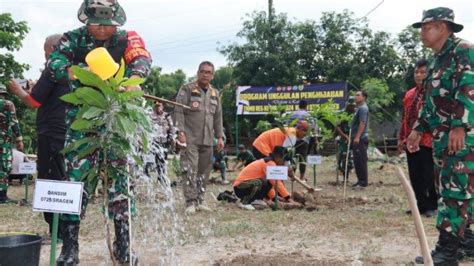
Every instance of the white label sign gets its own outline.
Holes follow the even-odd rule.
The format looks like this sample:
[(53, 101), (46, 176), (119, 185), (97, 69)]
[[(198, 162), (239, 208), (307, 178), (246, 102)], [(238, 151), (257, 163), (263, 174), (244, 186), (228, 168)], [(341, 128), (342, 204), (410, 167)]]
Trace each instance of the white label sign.
[(21, 174), (35, 174), (37, 169), (36, 167), (36, 163), (34, 162), (20, 162), (19, 165), (19, 169), (18, 173)]
[(307, 163), (311, 165), (321, 165), (321, 163), (322, 159), (320, 155), (311, 155), (307, 157)]
[(288, 167), (286, 166), (267, 166), (267, 170), (266, 177), (268, 180), (287, 180), (288, 178)]
[(69, 182), (41, 179), (43, 180), (36, 180), (33, 204), (33, 211), (74, 214), (79, 215), (81, 211), (83, 188), (83, 182)]

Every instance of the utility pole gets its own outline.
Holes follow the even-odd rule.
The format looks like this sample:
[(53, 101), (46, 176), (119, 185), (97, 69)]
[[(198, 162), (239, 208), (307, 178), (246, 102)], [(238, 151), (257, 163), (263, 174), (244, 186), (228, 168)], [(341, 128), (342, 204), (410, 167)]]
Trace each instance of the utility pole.
[(272, 22), (273, 12), (273, 0), (268, 0), (268, 20), (270, 26)]
[(273, 18), (274, 14), (273, 4), (273, 0), (268, 0), (268, 24), (267, 35), (268, 51), (271, 55), (274, 51), (274, 43), (273, 38), (274, 40), (273, 33)]

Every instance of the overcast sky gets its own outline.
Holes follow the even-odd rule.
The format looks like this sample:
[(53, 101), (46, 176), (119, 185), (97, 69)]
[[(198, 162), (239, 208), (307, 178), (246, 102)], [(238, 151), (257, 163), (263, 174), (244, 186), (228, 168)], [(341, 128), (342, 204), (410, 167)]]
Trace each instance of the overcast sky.
[[(214, 62), (217, 67), (226, 65), (226, 58), (217, 52), (217, 48), (236, 40), (235, 35), (239, 30), (246, 14), (256, 11), (267, 10), (268, 0), (119, 0), (127, 15), (127, 22), (123, 28), (137, 31), (143, 38), (153, 57), (153, 65), (162, 67), (166, 73), (181, 69), (193, 76), (200, 61), (207, 60)], [(410, 1), (386, 0), (274, 0), (274, 6), (277, 12), (287, 13), (289, 18), (300, 21), (308, 19), (319, 20), (322, 12), (350, 10), (358, 17), (362, 17), (373, 10), (368, 16), (370, 28), (389, 32), (393, 36), (412, 23), (421, 20), (422, 10), (440, 6), (451, 7), (455, 13), (455, 21), (464, 25), (464, 30), (457, 35), (474, 43), (474, 21), (473, 16), (474, 0), (414, 0)], [(17, 61), (30, 64), (31, 68), (26, 74), (27, 78), (35, 79), (39, 77), (39, 70), (44, 62), (43, 43), (46, 36), (56, 33), (62, 33), (83, 25), (77, 19), (77, 12), (82, 0), (0, 0), (0, 13), (7, 12), (11, 13), (14, 19), (27, 21), (30, 28), (21, 50), (15, 53)]]

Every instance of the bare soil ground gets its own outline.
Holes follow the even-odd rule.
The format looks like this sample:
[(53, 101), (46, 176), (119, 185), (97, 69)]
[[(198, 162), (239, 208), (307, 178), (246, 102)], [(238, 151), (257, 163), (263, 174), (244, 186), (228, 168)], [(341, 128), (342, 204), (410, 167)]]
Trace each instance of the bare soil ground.
[[(213, 213), (199, 212), (191, 216), (184, 215), (184, 202), (180, 187), (172, 189), (174, 202), (164, 205), (155, 201), (143, 200), (139, 202), (140, 213), (133, 223), (133, 246), (140, 256), (141, 265), (334, 265), (412, 265), (413, 258), (421, 253), (412, 218), (404, 213), (408, 206), (405, 193), (400, 185), (393, 166), (387, 165), (380, 170), (381, 162), (369, 162), (369, 186), (365, 190), (357, 191), (348, 187), (346, 205), (342, 204), (343, 191), (341, 181), (336, 187), (335, 157), (323, 158), (323, 165), (317, 167), (317, 186), (323, 189), (318, 195), (317, 210), (310, 212), (305, 210), (273, 211), (269, 209), (254, 211), (241, 210), (235, 204), (219, 202), (214, 198), (218, 193), (226, 189), (231, 190), (231, 186), (210, 184), (206, 195), (209, 206), (213, 208)], [(105, 229), (101, 213), (100, 202), (89, 205), (86, 219), (82, 222), (80, 234), (80, 253), (81, 265), (110, 265), (105, 240)], [(9, 205), (0, 205), (0, 232), (33, 232), (44, 236), (47, 232), (47, 226), (40, 213), (33, 212), (30, 206)], [(433, 247), (437, 237), (437, 232), (434, 226), (435, 218), (422, 218), (430, 245)], [(10, 187), (9, 196), (14, 199), (24, 198), (24, 187), (18, 186)], [(40, 265), (49, 265), (50, 246), (43, 244)], [(308, 184), (313, 184), (313, 172), (310, 166), (307, 172)], [(294, 191), (304, 191), (302, 187), (295, 184)], [(351, 174), (349, 186), (355, 181), (355, 174)], [(474, 262), (464, 261), (461, 265), (474, 265)], [(33, 186), (30, 186), (29, 193), (32, 199)], [(230, 179), (235, 178), (235, 173), (230, 173)], [(289, 182), (286, 187), (291, 190)]]

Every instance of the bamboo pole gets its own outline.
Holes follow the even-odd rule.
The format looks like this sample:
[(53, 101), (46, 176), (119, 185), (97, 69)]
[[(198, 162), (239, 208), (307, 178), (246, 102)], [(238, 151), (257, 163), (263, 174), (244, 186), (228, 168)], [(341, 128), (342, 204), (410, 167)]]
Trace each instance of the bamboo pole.
[(350, 128), (349, 131), (349, 137), (347, 145), (346, 155), (345, 168), (344, 174), (343, 191), (343, 207), (345, 207), (346, 197), (346, 193), (348, 177), (348, 165), (349, 157), (351, 146), (352, 128)]
[(158, 101), (173, 105), (184, 108), (185, 109), (191, 110), (191, 107), (188, 106), (183, 104), (172, 101), (162, 98), (146, 94), (143, 95), (144, 98), (149, 100)]
[(402, 169), (397, 165), (397, 173), (401, 183), (404, 189), (407, 194), (410, 207), (414, 221), (417, 235), (419, 240), (423, 258), (424, 265), (428, 265), (432, 266), (433, 264), (431, 255), (423, 225), (413, 190), (406, 177)]
[[(109, 184), (109, 180), (107, 168), (107, 153), (108, 152), (104, 151), (104, 160), (103, 164), (105, 167), (104, 166), (103, 187), (103, 199), (105, 212), (104, 216), (106, 229), (106, 241), (109, 252), (109, 256), (111, 257), (112, 261), (112, 265), (117, 265), (117, 262), (113, 253), (113, 250), (111, 241), (110, 226), (108, 214), (108, 209), (109, 201), (108, 196)], [(99, 167), (99, 176), (102, 174), (100, 170), (103, 167)]]
[(132, 266), (133, 261), (132, 256), (132, 220), (131, 203), (130, 182), (130, 175), (127, 175), (127, 180), (128, 198), (128, 215), (129, 243), (129, 265)]

